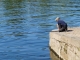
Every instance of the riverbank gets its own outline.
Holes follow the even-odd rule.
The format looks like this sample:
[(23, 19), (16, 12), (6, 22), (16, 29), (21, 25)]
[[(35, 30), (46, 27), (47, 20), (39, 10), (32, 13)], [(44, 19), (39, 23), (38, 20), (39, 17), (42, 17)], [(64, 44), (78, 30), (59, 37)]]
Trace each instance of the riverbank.
[(50, 40), (49, 45), (51, 49), (55, 52), (57, 56), (63, 60), (80, 60), (80, 27), (76, 27), (72, 28), (69, 28), (68, 32), (59, 32), (51, 31), (50, 34)]

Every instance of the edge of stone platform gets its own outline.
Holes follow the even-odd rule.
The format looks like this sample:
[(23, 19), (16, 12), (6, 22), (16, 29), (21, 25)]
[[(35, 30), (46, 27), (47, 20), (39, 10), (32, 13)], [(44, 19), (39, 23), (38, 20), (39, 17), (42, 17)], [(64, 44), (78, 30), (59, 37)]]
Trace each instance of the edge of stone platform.
[(58, 57), (56, 58), (59, 58), (59, 60), (63, 60), (64, 59), (60, 57), (59, 56), (49, 45), (49, 49)]

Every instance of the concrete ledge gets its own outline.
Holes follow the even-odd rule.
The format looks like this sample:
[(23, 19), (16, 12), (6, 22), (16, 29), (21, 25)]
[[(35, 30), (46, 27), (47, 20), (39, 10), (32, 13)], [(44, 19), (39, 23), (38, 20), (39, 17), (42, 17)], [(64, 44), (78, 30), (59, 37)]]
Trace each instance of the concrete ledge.
[(76, 27), (72, 28), (69, 28), (68, 32), (59, 32), (51, 31), (50, 34), (50, 39), (49, 44), (50, 48), (56, 52), (57, 55), (58, 53), (58, 56), (64, 60), (80, 60), (80, 27)]

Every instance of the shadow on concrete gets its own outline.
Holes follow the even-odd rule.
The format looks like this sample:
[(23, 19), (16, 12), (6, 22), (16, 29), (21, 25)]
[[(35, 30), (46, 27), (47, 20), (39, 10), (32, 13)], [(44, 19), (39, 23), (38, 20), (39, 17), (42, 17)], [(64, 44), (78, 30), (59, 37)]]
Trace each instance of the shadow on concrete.
[(67, 30), (67, 32), (70, 32), (74, 30), (72, 30)]
[[(68, 30), (66, 31), (62, 31), (65, 32), (70, 32), (74, 30)], [(60, 32), (57, 30), (52, 30), (54, 31), (50, 31), (53, 32)]]

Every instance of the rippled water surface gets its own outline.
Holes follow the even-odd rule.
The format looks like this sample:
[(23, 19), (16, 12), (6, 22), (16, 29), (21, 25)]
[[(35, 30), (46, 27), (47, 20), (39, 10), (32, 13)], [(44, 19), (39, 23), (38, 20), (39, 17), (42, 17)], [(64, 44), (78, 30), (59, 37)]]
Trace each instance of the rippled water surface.
[[(50, 56), (49, 47), (49, 33), (51, 30), (56, 28), (56, 22), (53, 20), (58, 16), (62, 17), (61, 18), (67, 22), (70, 27), (79, 26), (80, 26), (80, 0), (75, 0), (77, 1), (73, 0), (59, 0), (61, 1), (57, 0), (0, 0), (0, 60), (51, 60)], [(53, 59), (55, 60), (54, 57)]]

